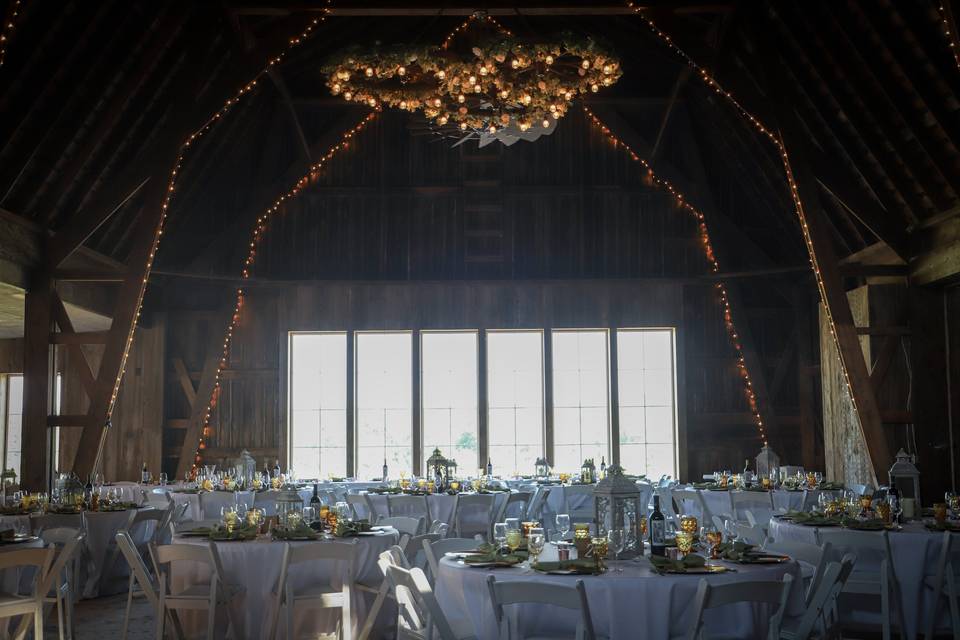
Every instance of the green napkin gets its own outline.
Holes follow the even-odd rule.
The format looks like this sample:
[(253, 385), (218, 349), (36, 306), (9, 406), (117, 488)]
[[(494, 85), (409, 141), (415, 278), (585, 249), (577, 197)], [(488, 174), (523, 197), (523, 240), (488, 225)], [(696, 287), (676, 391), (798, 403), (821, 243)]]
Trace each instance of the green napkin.
[(347, 537), (356, 536), (363, 532), (371, 531), (371, 524), (366, 520), (346, 521), (338, 521), (337, 525), (333, 532), (336, 537)]
[(590, 559), (573, 559), (575, 560), (545, 562), (541, 562), (531, 565), (531, 568), (539, 572), (549, 573), (554, 572), (562, 572), (583, 575), (592, 575), (598, 573), (596, 563)]
[(499, 566), (513, 566), (524, 561), (526, 557), (522, 557), (518, 554), (508, 554), (504, 555), (498, 554), (472, 554), (464, 557), (462, 561), (466, 564), (486, 564), (493, 563)]
[(215, 541), (245, 541), (255, 539), (258, 533), (258, 527), (252, 526), (248, 526), (237, 528), (232, 531), (228, 531), (221, 526), (217, 526), (210, 531), (209, 538)]
[(307, 539), (314, 540), (319, 538), (320, 534), (305, 523), (301, 522), (295, 528), (278, 528), (273, 530), (272, 537), (276, 540), (300, 540)]
[(960, 525), (952, 523), (945, 522), (941, 524), (934, 521), (924, 522), (925, 529), (932, 531), (937, 531), (941, 532), (943, 531), (960, 532)]
[(842, 526), (849, 529), (867, 531), (880, 531), (886, 529), (886, 523), (881, 519), (876, 518), (864, 520), (859, 520), (855, 518), (848, 518), (844, 517), (841, 522)]
[(696, 554), (689, 554), (682, 559), (676, 560), (661, 556), (650, 556), (649, 559), (653, 567), (658, 573), (663, 574), (669, 572), (685, 573), (687, 570), (699, 568), (705, 566), (706, 562), (705, 558)]
[(792, 519), (795, 523), (807, 526), (830, 526), (840, 524), (841, 520), (840, 516), (830, 516), (817, 512), (799, 513), (793, 515)]

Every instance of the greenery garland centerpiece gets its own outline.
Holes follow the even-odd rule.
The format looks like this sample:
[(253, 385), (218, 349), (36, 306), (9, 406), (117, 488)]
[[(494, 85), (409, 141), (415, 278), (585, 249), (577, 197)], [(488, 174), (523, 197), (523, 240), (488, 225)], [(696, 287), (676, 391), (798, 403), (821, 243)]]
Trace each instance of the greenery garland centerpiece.
[(609, 48), (590, 37), (565, 32), (548, 41), (519, 38), (501, 29), (490, 29), (492, 21), (474, 19), (455, 42), (449, 40), (442, 46), (393, 45), (353, 46), (327, 61), (321, 70), (327, 77), (326, 85), (334, 95), (375, 108), (384, 105), (412, 112), (422, 112), (426, 118), (441, 127), (457, 126), (458, 130), (494, 133), (509, 126), (525, 132), (536, 127), (548, 129), (567, 112), (576, 96), (596, 92), (615, 83), (623, 75), (620, 62)]

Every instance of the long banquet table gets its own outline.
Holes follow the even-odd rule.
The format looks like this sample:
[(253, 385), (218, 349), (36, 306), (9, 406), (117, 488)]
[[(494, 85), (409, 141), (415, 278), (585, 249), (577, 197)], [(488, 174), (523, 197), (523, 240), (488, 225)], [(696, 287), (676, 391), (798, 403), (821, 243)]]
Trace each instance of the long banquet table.
[[(596, 633), (612, 638), (644, 638), (650, 640), (664, 640), (684, 634), (690, 624), (695, 596), (701, 575), (658, 575), (647, 560), (609, 562), (610, 570), (601, 576), (560, 576), (537, 573), (523, 564), (515, 567), (492, 570), (468, 566), (452, 558), (443, 558), (440, 563), (435, 591), (443, 611), (468, 620), (479, 640), (497, 640), (498, 634), (486, 582), (488, 576), (493, 575), (499, 581), (532, 580), (571, 585), (580, 578), (584, 582)], [(707, 628), (724, 630), (726, 638), (766, 638), (766, 621), (771, 613), (768, 607), (743, 603), (706, 612)], [(735, 565), (736, 572), (707, 576), (709, 583), (720, 584), (741, 581), (768, 581), (778, 584), (788, 572), (795, 578), (786, 617), (801, 615), (803, 610), (802, 582), (799, 563), (789, 562), (776, 565)], [(567, 633), (576, 625), (577, 613), (536, 605), (524, 605), (513, 621), (522, 620), (520, 632)], [(549, 560), (549, 544), (542, 558)]]
[[(908, 637), (915, 637), (921, 633), (933, 606), (932, 591), (924, 587), (924, 577), (936, 575), (938, 558), (944, 533), (927, 530), (921, 522), (909, 522), (899, 531), (892, 531), (888, 533), (895, 574), (899, 582)], [(877, 555), (861, 547), (840, 545), (836, 540), (831, 540), (831, 532), (841, 531), (836, 527), (822, 527), (806, 526), (775, 518), (770, 521), (769, 534), (775, 541), (788, 541), (821, 544), (827, 541), (831, 542), (830, 559), (839, 561), (845, 553), (857, 554), (857, 568), (878, 569), (880, 559)], [(872, 531), (850, 531), (854, 536), (873, 537), (882, 533)], [(944, 628), (943, 617), (946, 613), (942, 608), (938, 628)]]
[[(712, 515), (723, 517), (730, 517), (732, 513), (732, 502), (731, 495), (735, 493), (748, 493), (754, 496), (760, 492), (745, 492), (738, 490), (720, 490), (698, 489), (691, 486), (682, 487), (683, 502), (682, 509), (689, 513), (702, 517), (700, 506), (696, 499), (697, 492), (701, 495)], [(816, 489), (806, 490), (796, 490), (776, 489), (768, 492), (772, 499), (774, 511), (802, 511), (804, 507), (818, 504), (819, 496), (822, 492)], [(834, 497), (840, 495), (843, 491), (831, 491), (825, 492)]]
[[(243, 542), (236, 541), (214, 542), (221, 560), (226, 582), (244, 587), (246, 591), (235, 605), (233, 613), (243, 627), (242, 638), (268, 638), (271, 613), (276, 605), (275, 587), (280, 574), (285, 544), (266, 538)], [(389, 528), (375, 535), (340, 539), (335, 542), (357, 544), (355, 579), (366, 584), (379, 585), (383, 577), (377, 565), (378, 555), (399, 541), (399, 533)], [(209, 572), (206, 566), (181, 561), (171, 567), (171, 589), (176, 592), (198, 583), (205, 584), (209, 579)], [(305, 583), (313, 585), (325, 580), (339, 586), (344, 576), (328, 574), (330, 565), (310, 563), (291, 567), (289, 578), (294, 581), (294, 589)], [(296, 638), (305, 633), (316, 633), (318, 629), (331, 624), (331, 616), (318, 616), (316, 610), (299, 612), (295, 620)], [(354, 631), (358, 632), (366, 618), (368, 596), (354, 589), (353, 596), (352, 623)], [(205, 628), (206, 621), (204, 612), (190, 615), (180, 615), (187, 635), (198, 633)], [(206, 538), (190, 537), (175, 535), (174, 543), (207, 545), (210, 541)], [(320, 541), (286, 543), (296, 546), (327, 543)], [(227, 626), (225, 617), (223, 623), (217, 625), (220, 635), (225, 633)], [(379, 637), (378, 632), (375, 628), (373, 637)]]

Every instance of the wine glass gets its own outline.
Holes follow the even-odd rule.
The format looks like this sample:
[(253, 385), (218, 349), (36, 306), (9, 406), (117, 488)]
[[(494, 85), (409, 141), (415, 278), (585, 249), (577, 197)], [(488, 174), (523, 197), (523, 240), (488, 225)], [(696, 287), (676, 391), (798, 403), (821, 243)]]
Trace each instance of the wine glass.
[(317, 518), (316, 507), (306, 506), (303, 508), (302, 515), (303, 521), (308, 525), (309, 525), (316, 521)]
[(555, 518), (557, 529), (560, 533), (561, 540), (565, 540), (566, 536), (570, 530), (570, 518), (569, 514), (557, 514)]
[(505, 522), (495, 523), (493, 532), (494, 540), (496, 544), (498, 553), (505, 545), (507, 537), (507, 526)]
[(531, 564), (537, 563), (545, 544), (545, 533), (543, 528), (539, 527), (534, 527), (530, 529), (527, 541), (528, 549), (529, 554), (532, 560)]
[(945, 494), (945, 501), (950, 511), (951, 518), (957, 518), (960, 514), (960, 495), (952, 491), (947, 491)]
[(823, 481), (823, 473), (818, 471), (814, 472), (814, 476), (815, 484), (818, 487), (822, 485)]
[(168, 482), (168, 474), (165, 472), (161, 472), (159, 477), (159, 481), (161, 486), (166, 486)]
[[(607, 532), (607, 536), (608, 546), (614, 551), (614, 560), (619, 560), (619, 556), (624, 549), (626, 536), (624, 529), (615, 527)], [(620, 572), (623, 570), (618, 567), (615, 571)]]
[(516, 551), (520, 546), (522, 539), (522, 531), (518, 528), (511, 528), (507, 524), (506, 539), (506, 543), (512, 553)]

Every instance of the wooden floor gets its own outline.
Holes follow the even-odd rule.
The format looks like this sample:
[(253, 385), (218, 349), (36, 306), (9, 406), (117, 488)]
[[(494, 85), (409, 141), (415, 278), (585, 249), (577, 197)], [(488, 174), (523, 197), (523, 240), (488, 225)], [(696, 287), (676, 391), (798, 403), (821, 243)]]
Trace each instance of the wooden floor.
[[(120, 638), (121, 634), (126, 595), (120, 595), (81, 601), (76, 606), (75, 636), (77, 640), (111, 640)], [(153, 611), (143, 598), (135, 599), (131, 614), (131, 618), (127, 636), (128, 640), (146, 640), (155, 638), (155, 625)], [(58, 638), (53, 618), (54, 626), (46, 626), (45, 637)]]

